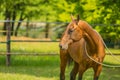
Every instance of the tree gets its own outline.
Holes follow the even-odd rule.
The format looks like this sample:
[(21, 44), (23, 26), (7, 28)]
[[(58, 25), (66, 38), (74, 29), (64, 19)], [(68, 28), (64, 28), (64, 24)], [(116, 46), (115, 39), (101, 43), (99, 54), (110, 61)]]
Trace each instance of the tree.
[(104, 35), (107, 35), (103, 38), (109, 38), (110, 41), (110, 39), (114, 41), (114, 43), (118, 44), (120, 39), (120, 34), (119, 36), (120, 32), (119, 26), (120, 26), (120, 25), (115, 25), (116, 24), (120, 24), (120, 12), (119, 14), (120, 10), (120, 7), (119, 9), (120, 4), (120, 0), (101, 0), (103, 1), (99, 1), (95, 2), (97, 3), (97, 9), (101, 12), (98, 14), (102, 16), (99, 16), (99, 20), (95, 20), (99, 22), (99, 23), (103, 23), (108, 25), (105, 27), (101, 27), (101, 33), (104, 33)]
[[(36, 9), (32, 10), (34, 9), (30, 9), (30, 8), (35, 6), (37, 9), (37, 6), (38, 6), (40, 1), (39, 0), (35, 0), (37, 1), (35, 3), (34, 0), (29, 0), (31, 1), (27, 0), (22, 1), (24, 0), (17, 0), (13, 1), (9, 0), (1, 0), (0, 2), (3, 7), (5, 10), (4, 14), (5, 18), (5, 20), (8, 18), (13, 21), (15, 21), (17, 19), (21, 22), (18, 22), (18, 24), (16, 28), (16, 29), (14, 27), (15, 22), (10, 22), (12, 23), (11, 28), (11, 35), (13, 35), (14, 33), (14, 29), (15, 29), (15, 36), (17, 36), (18, 30), (20, 26), (22, 21), (28, 17), (31, 16), (32, 18), (34, 14), (33, 13)], [(3, 31), (4, 30), (6, 30), (6, 23), (4, 23)], [(4, 35), (6, 35), (5, 31), (3, 34)], [(28, 8), (29, 6), (29, 10)], [(19, 20), (18, 18), (19, 16)]]

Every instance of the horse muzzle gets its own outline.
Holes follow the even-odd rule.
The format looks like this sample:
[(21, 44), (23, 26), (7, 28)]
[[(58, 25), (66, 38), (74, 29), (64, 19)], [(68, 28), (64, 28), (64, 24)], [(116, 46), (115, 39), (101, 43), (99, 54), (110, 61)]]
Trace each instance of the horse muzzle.
[(68, 45), (67, 44), (63, 45), (59, 44), (60, 49), (67, 50), (68, 49)]
[(73, 41), (74, 40), (69, 40), (69, 41), (63, 44), (61, 42), (59, 45), (60, 49), (67, 50), (68, 49), (68, 45), (72, 43)]

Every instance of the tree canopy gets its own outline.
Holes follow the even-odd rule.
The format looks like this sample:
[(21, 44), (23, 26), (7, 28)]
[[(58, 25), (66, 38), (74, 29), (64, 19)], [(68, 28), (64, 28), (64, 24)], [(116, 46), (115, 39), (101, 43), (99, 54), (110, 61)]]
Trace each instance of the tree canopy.
[[(1, 19), (5, 19), (6, 15), (8, 13), (10, 13), (9, 15), (12, 19), (12, 17), (15, 11), (17, 19), (19, 19), (20, 14), (23, 13), (23, 14), (26, 20), (29, 16), (30, 20), (34, 20), (45, 21), (47, 20), (52, 22), (53, 21), (61, 21), (63, 22), (70, 21), (70, 16), (71, 14), (75, 15), (79, 14), (81, 17), (81, 18), (86, 20), (90, 22), (91, 23), (104, 23), (109, 24), (107, 23), (114, 24), (120, 24), (120, 12), (119, 14), (120, 8), (119, 9), (120, 3), (119, 5), (120, 1), (118, 0), (101, 0), (103, 1), (95, 0), (0, 0), (0, 7), (1, 11), (0, 12), (1, 16), (0, 17)], [(7, 11), (7, 13), (5, 12)]]
[[(118, 27), (120, 23), (120, 7), (119, 9), (120, 4), (120, 0), (0, 0), (0, 19), (3, 19), (1, 20), (8, 18), (11, 20), (22, 20), (20, 21), (27, 20), (33, 21), (50, 22), (70, 22), (70, 16), (71, 14), (75, 16), (79, 14), (81, 18), (82, 19), (86, 21), (91, 24), (99, 24), (98, 26), (94, 25), (93, 27), (102, 34), (107, 34), (103, 37), (111, 37), (115, 39), (120, 39), (120, 27)], [(20, 23), (19, 23), (17, 28), (16, 29), (16, 30), (20, 28), (19, 27)], [(12, 27), (14, 27), (14, 23), (12, 23)], [(101, 24), (106, 24), (104, 25), (99, 25)], [(5, 25), (4, 28), (5, 30)]]

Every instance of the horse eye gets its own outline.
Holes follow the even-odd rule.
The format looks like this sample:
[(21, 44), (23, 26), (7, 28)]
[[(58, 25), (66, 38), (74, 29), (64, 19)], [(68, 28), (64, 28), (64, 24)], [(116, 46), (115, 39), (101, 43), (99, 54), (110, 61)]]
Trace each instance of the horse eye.
[(74, 31), (70, 29), (69, 29), (68, 32), (68, 34), (70, 34)]

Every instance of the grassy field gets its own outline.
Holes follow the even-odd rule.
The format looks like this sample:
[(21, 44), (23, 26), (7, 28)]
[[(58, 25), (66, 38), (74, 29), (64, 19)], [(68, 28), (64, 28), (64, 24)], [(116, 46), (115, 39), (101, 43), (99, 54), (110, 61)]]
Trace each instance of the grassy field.
[[(24, 56), (12, 56), (11, 60), (12, 62), (11, 61), (11, 66), (7, 67), (6, 67), (4, 63), (5, 63), (5, 56), (0, 56), (0, 80), (59, 80), (59, 56), (26, 56), (28, 57)], [(119, 80), (120, 78), (119, 73), (120, 75), (120, 68), (111, 68), (103, 67), (103, 70), (100, 77), (100, 80)], [(94, 70), (90, 69), (89, 70), (85, 72), (84, 77), (84, 79), (82, 80), (92, 80), (93, 78), (93, 71)], [(67, 67), (66, 72), (66, 80), (69, 80), (69, 74), (72, 68), (72, 64), (70, 67)]]
[[(59, 53), (59, 51), (58, 42), (31, 42), (33, 43), (27, 42), (20, 42), (22, 43), (18, 42), (14, 42), (16, 43), (11, 43), (11, 52), (14, 53), (34, 53), (32, 54), (37, 53)], [(5, 52), (6, 50), (6, 44), (0, 44), (0, 48), (1, 46), (0, 51), (1, 52)]]
[[(60, 65), (59, 55), (55, 56), (30, 56), (22, 55), (16, 56), (18, 55), (12, 55), (11, 58), (11, 66), (7, 67), (6, 68), (5, 61), (6, 57), (2, 55), (0, 55), (0, 80), (59, 80), (59, 63)], [(21, 53), (25, 54), (30, 53), (34, 54), (36, 53), (40, 54), (42, 53), (47, 54), (51, 54), (55, 53), (59, 54), (59, 52), (58, 43), (56, 42), (47, 43), (45, 42), (40, 43), (34, 42), (32, 43), (24, 42), (22, 43), (10, 43), (12, 44), (11, 49), (11, 53), (21, 54)], [(119, 73), (120, 75), (120, 68), (113, 68), (103, 67), (103, 70), (100, 77), (100, 80), (119, 80), (120, 78)], [(107, 55), (105, 58), (104, 63), (108, 64), (112, 64), (117, 65), (115, 64), (120, 64), (120, 62), (116, 61), (111, 55)], [(93, 73), (92, 69), (89, 69), (89, 70), (85, 72), (83, 80), (92, 80), (93, 78)], [(72, 68), (72, 64), (70, 67), (67, 67), (66, 72), (66, 80), (69, 80), (69, 74)], [(4, 44), (0, 44), (0, 52), (1, 52), (5, 53), (6, 49), (6, 45)], [(120, 51), (120, 49), (110, 49), (111, 52), (115, 53), (119, 53)], [(116, 57), (120, 59), (120, 56), (116, 56)]]

